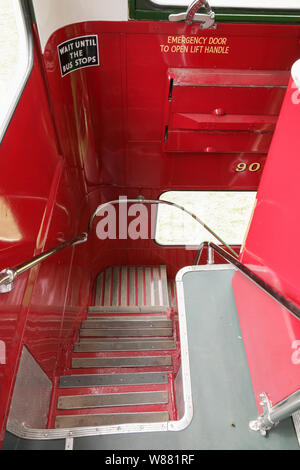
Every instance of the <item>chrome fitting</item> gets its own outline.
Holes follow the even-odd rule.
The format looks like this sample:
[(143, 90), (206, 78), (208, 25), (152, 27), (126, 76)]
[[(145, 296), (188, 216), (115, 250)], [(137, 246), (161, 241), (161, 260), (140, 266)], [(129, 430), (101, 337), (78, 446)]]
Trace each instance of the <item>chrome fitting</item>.
[(278, 424), (278, 422), (273, 422), (271, 418), (271, 414), (272, 408), (270, 401), (265, 393), (262, 393), (259, 395), (261, 400), (260, 403), (263, 409), (263, 414), (261, 415), (255, 420), (250, 421), (249, 426), (250, 430), (257, 432), (260, 432), (261, 435), (265, 437), (270, 430)]
[(16, 277), (15, 273), (13, 270), (6, 268), (0, 272), (0, 294), (7, 293), (11, 292), (13, 290), (14, 286), (15, 277)]
[(88, 238), (88, 234), (87, 232), (83, 232), (80, 236), (80, 240), (77, 241), (73, 243), (73, 246), (85, 243), (86, 241), (87, 243)]

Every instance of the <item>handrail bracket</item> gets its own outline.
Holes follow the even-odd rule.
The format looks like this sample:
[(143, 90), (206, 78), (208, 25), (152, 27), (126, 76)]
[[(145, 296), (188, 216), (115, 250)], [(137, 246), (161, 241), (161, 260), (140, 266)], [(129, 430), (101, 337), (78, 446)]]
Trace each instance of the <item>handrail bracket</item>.
[(2, 281), (2, 283), (0, 283), (0, 294), (4, 293), (8, 293), (12, 291), (14, 287), (14, 283), (16, 276), (15, 271), (7, 268), (7, 269), (2, 270), (0, 273), (0, 281)]

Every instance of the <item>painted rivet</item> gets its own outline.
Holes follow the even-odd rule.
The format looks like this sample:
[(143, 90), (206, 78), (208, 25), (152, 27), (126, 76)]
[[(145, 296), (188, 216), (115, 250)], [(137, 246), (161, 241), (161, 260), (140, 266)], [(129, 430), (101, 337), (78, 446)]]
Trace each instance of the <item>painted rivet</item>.
[(225, 110), (222, 108), (216, 108), (213, 112), (214, 115), (221, 116), (225, 115)]
[(205, 151), (203, 152), (210, 153), (214, 152), (214, 148), (210, 146), (207, 147), (203, 150)]

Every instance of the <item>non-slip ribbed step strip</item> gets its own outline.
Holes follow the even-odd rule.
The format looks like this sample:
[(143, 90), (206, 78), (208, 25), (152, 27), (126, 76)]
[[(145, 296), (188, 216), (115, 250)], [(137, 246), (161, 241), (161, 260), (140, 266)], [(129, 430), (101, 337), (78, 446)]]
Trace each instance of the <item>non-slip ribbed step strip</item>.
[(150, 423), (165, 422), (169, 421), (169, 416), (168, 412), (153, 412), (149, 413), (125, 413), (121, 414), (117, 413), (113, 414), (93, 415), (83, 415), (61, 416), (57, 416), (55, 423), (55, 428), (65, 429), (79, 427), (85, 427), (110, 426), (124, 424), (141, 423)]
[(88, 309), (88, 313), (92, 314), (111, 313), (122, 313), (126, 314), (135, 313), (165, 313), (168, 307), (164, 306), (136, 306), (132, 305), (134, 306), (116, 306), (118, 307), (112, 306), (90, 306)]
[(126, 328), (172, 328), (172, 320), (169, 320), (164, 317), (142, 316), (144, 317), (130, 316), (123, 317), (121, 316), (107, 316), (103, 317), (96, 317), (94, 318), (88, 317), (88, 320), (82, 322), (81, 329), (91, 329)]
[(58, 409), (81, 409), (105, 407), (132, 406), (136, 405), (167, 404), (168, 402), (168, 391), (155, 391), (153, 392), (118, 393), (115, 393), (107, 395), (90, 395), (68, 396), (61, 396), (58, 400)]
[(141, 328), (137, 329), (125, 328), (121, 329), (115, 328), (108, 329), (80, 329), (80, 337), (148, 337), (158, 336), (163, 337), (168, 337), (172, 336), (173, 332), (172, 328)]
[(176, 345), (175, 341), (171, 340), (142, 340), (138, 341), (134, 340), (128, 340), (126, 341), (123, 339), (119, 341), (110, 341), (106, 340), (96, 341), (90, 341), (86, 340), (81, 342), (74, 345), (74, 352), (90, 352), (113, 351), (153, 351), (174, 350), (176, 349)]
[(59, 387), (62, 388), (89, 387), (100, 386), (118, 386), (131, 385), (168, 384), (168, 372), (160, 372), (150, 373), (140, 373), (118, 374), (104, 374), (78, 375), (64, 376), (60, 378)]
[(172, 366), (172, 358), (169, 354), (165, 356), (143, 357), (127, 357), (105, 358), (72, 358), (72, 368), (78, 369), (83, 368), (99, 368), (122, 367), (157, 367)]
[(177, 303), (176, 286), (176, 282), (174, 281), (169, 281), (168, 284), (168, 293), (170, 306), (176, 313), (177, 309)]
[(166, 266), (153, 266), (147, 267), (137, 266), (114, 266), (108, 268), (98, 275), (96, 283), (95, 306), (101, 311), (111, 312), (112, 311), (149, 311), (153, 311), (157, 312), (164, 311), (169, 307), (169, 302), (167, 281)]

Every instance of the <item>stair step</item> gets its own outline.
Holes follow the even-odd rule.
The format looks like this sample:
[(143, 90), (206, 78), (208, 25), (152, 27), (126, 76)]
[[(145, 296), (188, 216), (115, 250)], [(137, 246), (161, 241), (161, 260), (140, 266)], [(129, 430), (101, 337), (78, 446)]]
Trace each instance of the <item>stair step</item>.
[(80, 337), (121, 337), (125, 336), (130, 337), (151, 337), (155, 336), (164, 337), (168, 337), (172, 336), (173, 332), (172, 328), (137, 328), (139, 329), (125, 328), (122, 329), (114, 328), (96, 329), (80, 329)]
[(97, 313), (123, 313), (127, 314), (132, 313), (166, 313), (168, 309), (168, 306), (136, 306), (90, 306), (88, 309), (88, 313), (94, 314)]
[(74, 352), (89, 352), (112, 351), (140, 351), (163, 350), (176, 350), (176, 344), (174, 340), (152, 340), (129, 340), (111, 341), (107, 340), (95, 341), (96, 340), (88, 341), (86, 338), (85, 340), (75, 344), (74, 347)]
[(135, 311), (153, 311), (157, 312), (161, 311), (165, 311), (169, 304), (167, 280), (166, 266), (113, 266), (107, 268), (98, 275), (96, 283), (95, 305), (108, 311), (107, 306), (113, 309), (109, 311), (118, 311), (122, 308), (129, 312), (133, 307)]
[(150, 412), (148, 413), (122, 413), (95, 415), (94, 414), (88, 415), (57, 416), (55, 422), (55, 428), (73, 428), (78, 427), (101, 426), (110, 426), (123, 424), (140, 423), (148, 423), (165, 422), (169, 421), (169, 416), (168, 412)]
[(101, 386), (113, 386), (136, 385), (161, 384), (168, 384), (168, 372), (158, 372), (152, 373), (147, 373), (112, 374), (106, 374), (76, 375), (64, 376), (60, 377), (59, 387), (62, 388), (88, 387)]
[(61, 396), (58, 400), (58, 409), (80, 409), (104, 407), (124, 406), (139, 405), (162, 404), (168, 404), (168, 391), (156, 391), (154, 392), (146, 392), (124, 393), (115, 393), (107, 395), (90, 395), (68, 396)]
[(118, 316), (114, 317), (109, 316), (107, 317), (98, 317), (94, 319), (88, 316), (88, 320), (82, 322), (81, 328), (83, 329), (122, 328), (172, 328), (172, 321), (168, 320), (164, 317), (155, 317), (151, 316), (147, 317), (140, 317), (135, 316), (129, 317), (122, 317)]
[(105, 358), (72, 358), (72, 368), (95, 368), (118, 367), (149, 367), (172, 366), (172, 358), (169, 354), (165, 356), (147, 357), (127, 357)]

